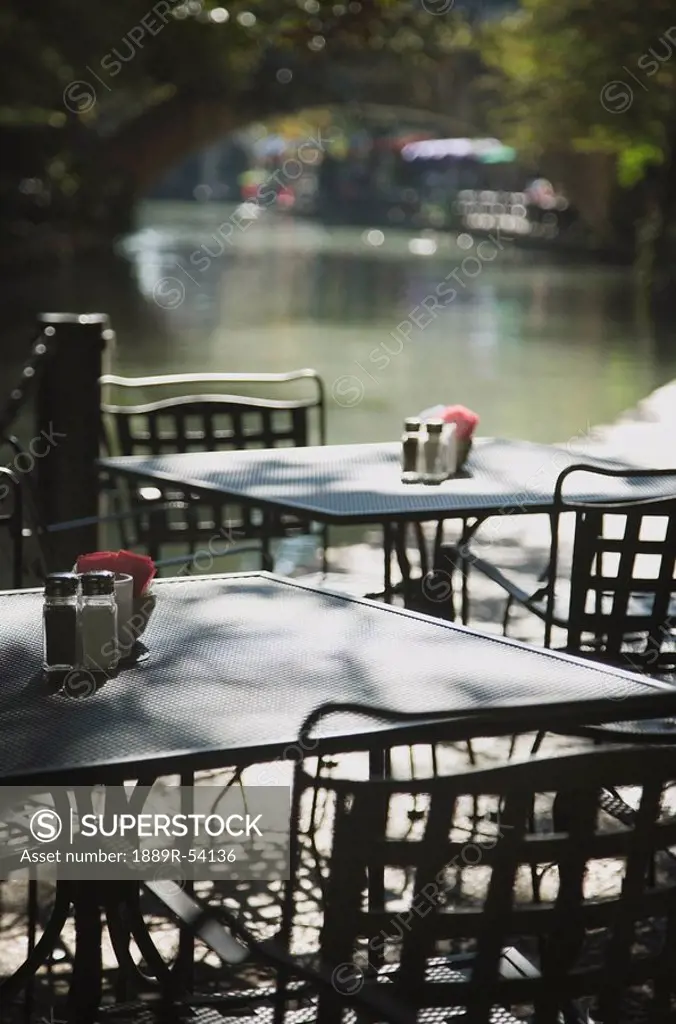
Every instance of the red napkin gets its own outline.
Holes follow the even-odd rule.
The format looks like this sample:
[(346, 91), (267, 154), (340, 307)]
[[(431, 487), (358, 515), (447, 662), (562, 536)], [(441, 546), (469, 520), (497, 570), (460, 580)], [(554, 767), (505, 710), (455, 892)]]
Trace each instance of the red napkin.
[(468, 408), (460, 405), (447, 406), (442, 415), (442, 418), (445, 423), (456, 423), (456, 433), (459, 440), (469, 440), (472, 436), (476, 427), (479, 422), (479, 416)]
[(78, 573), (103, 570), (132, 575), (133, 580), (133, 589), (135, 598), (142, 596), (156, 574), (156, 568), (154, 562), (149, 556), (141, 555), (124, 550), (114, 552), (97, 552), (85, 554), (78, 557), (75, 569)]

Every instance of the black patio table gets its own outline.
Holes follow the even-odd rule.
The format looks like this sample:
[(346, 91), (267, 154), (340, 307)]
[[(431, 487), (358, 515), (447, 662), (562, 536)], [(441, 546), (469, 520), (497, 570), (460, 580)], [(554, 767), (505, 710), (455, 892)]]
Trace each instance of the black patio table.
[[(99, 464), (108, 471), (162, 484), (174, 484), (188, 491), (229, 499), (265, 509), (299, 514), (326, 524), (378, 524), (383, 527), (386, 600), (391, 596), (391, 559), (396, 525), (438, 520), (436, 547), (441, 543), (444, 519), (457, 517), (465, 522), (462, 541), (467, 541), (476, 528), (490, 515), (547, 512), (552, 506), (555, 483), (561, 470), (579, 461), (609, 466), (609, 461), (577, 454), (566, 448), (514, 440), (479, 438), (474, 442), (466, 467), (459, 476), (436, 486), (402, 484), (400, 477), (400, 443), (357, 444), (103, 458)], [(610, 481), (602, 493), (570, 489), (570, 496), (589, 501), (606, 499), (617, 484)], [(397, 546), (400, 562), (405, 556), (405, 546), (400, 534)], [(466, 594), (463, 590), (463, 621), (466, 621)]]
[[(0, 785), (116, 783), (129, 778), (242, 764), (281, 757), (295, 738), (305, 716), (325, 701), (354, 702), (403, 711), (444, 711), (457, 716), (501, 709), (502, 719), (510, 709), (516, 725), (524, 724), (530, 707), (540, 715), (544, 704), (551, 708), (552, 729), (583, 703), (588, 721), (611, 721), (676, 713), (676, 689), (625, 671), (486, 634), (390, 606), (324, 590), (262, 572), (158, 580), (153, 584), (158, 600), (142, 639), (150, 657), (110, 678), (92, 697), (76, 698), (91, 688), (74, 681), (69, 692), (50, 693), (41, 675), (41, 591), (33, 590), (0, 593)], [(343, 721), (336, 736), (351, 728)]]
[[(67, 692), (49, 687), (42, 677), (41, 593), (35, 590), (0, 593), (0, 785), (56, 786), (110, 784), (137, 779), (298, 756), (295, 738), (308, 712), (327, 701), (352, 702), (420, 714), (421, 721), (434, 712), (456, 716), (443, 726), (444, 739), (462, 739), (470, 716), (479, 717), (486, 733), (525, 730), (541, 722), (544, 707), (553, 730), (583, 716), (589, 724), (676, 713), (676, 690), (626, 672), (546, 650), (540, 650), (390, 606), (320, 590), (266, 573), (243, 573), (156, 581), (156, 604), (142, 638), (149, 656), (107, 680), (98, 690), (73, 682)], [(80, 1024), (93, 1020), (100, 995), (100, 896), (91, 883), (67, 883), (76, 916), (77, 939), (71, 1000), (71, 1019)], [(363, 722), (355, 717), (332, 724), (336, 749), (349, 740), (372, 750), (383, 737), (363, 734)], [(30, 964), (33, 971), (50, 953), (45, 941)], [(130, 898), (119, 885), (107, 901)], [(47, 926), (52, 947), (61, 928)]]

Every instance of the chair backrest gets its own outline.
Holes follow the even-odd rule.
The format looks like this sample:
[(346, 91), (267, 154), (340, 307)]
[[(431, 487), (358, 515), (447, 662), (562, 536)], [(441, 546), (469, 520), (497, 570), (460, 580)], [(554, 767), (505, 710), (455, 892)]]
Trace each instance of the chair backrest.
[[(664, 672), (676, 668), (676, 470), (627, 470), (574, 464), (561, 473), (556, 484), (552, 528), (551, 576), (547, 591), (545, 644), (550, 646), (557, 594), (561, 515), (571, 511), (575, 516), (566, 648), (579, 653), (591, 637), (594, 657), (645, 672)], [(582, 479), (590, 500), (571, 499), (565, 495), (574, 475), (578, 495)]]
[(0, 466), (0, 527), (8, 543), (8, 559), (3, 555), (2, 562), (9, 565), (8, 579), (12, 588), (21, 588), (23, 584), (23, 528), (24, 524), (23, 503), (23, 494), (19, 475), (8, 467)]
[[(102, 403), (106, 450), (112, 455), (160, 455), (196, 451), (305, 446), (314, 442), (325, 443), (325, 416), (323, 383), (315, 371), (305, 369), (287, 373), (271, 374), (192, 374), (134, 378), (107, 375), (100, 378), (103, 389), (119, 388), (138, 393), (159, 388), (178, 388), (184, 391), (182, 395), (129, 404)], [(311, 382), (313, 393), (310, 397), (275, 399), (226, 394), (200, 393), (193, 389), (210, 385), (237, 387), (290, 385), (305, 380)]]
[[(100, 378), (104, 395), (115, 387), (133, 393), (179, 388), (183, 394), (130, 404), (102, 403), (103, 446), (110, 455), (156, 455), (206, 451), (309, 445), (314, 442), (325, 444), (325, 412), (323, 383), (315, 370), (303, 369), (286, 373), (250, 374), (193, 374), (130, 378), (107, 375)], [(258, 509), (187, 494), (174, 486), (156, 489), (164, 502), (172, 501), (185, 504), (183, 510), (154, 511), (146, 529), (157, 539), (187, 541), (201, 531), (227, 540), (259, 537), (264, 530), (271, 534), (276, 532), (271, 518), (264, 519)], [(307, 390), (306, 381), (312, 392), (309, 397), (288, 397), (281, 399), (195, 392), (186, 395), (185, 390), (212, 387), (261, 388), (296, 387)], [(127, 482), (117, 486), (119, 494), (131, 494)], [(127, 501), (134, 506), (133, 491)]]
[[(530, 1012), (533, 1024), (556, 1024), (570, 1017), (573, 1003), (606, 1021), (621, 1021), (625, 999), (641, 998), (649, 1020), (661, 1020), (676, 993), (673, 959), (676, 949), (676, 878), (668, 876), (655, 887), (650, 869), (655, 853), (676, 845), (676, 820), (662, 804), (675, 773), (673, 750), (614, 746), (486, 768), (449, 769), (452, 774), (422, 779), (328, 777), (300, 762), (296, 769), (292, 823), (292, 877), (285, 902), (283, 940), (288, 943), (310, 917), (308, 879), (320, 890), (317, 959), (334, 969), (337, 983), (375, 985), (375, 971), (389, 980), (388, 991), (414, 1014), (425, 1008), (444, 1008), (444, 1020), (464, 1010), (472, 1024), (488, 1024), (497, 1009)], [(604, 788), (630, 787), (637, 806), (634, 824), (622, 828), (605, 816), (598, 799)], [(323, 1024), (342, 1020), (336, 999), (321, 993), (317, 1018)], [(537, 904), (530, 888), (532, 872), (545, 869)], [(322, 753), (321, 745), (308, 748), (302, 733), (298, 746), (314, 758)], [(279, 991), (277, 1020), (291, 992)], [(429, 741), (425, 727), (419, 728), (418, 742)]]

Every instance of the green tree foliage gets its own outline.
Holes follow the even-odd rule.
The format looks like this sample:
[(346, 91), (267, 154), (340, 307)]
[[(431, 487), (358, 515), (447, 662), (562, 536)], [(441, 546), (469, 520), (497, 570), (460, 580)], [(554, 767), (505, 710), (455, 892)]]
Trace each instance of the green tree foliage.
[[(409, 56), (418, 54), (433, 60), (454, 45), (456, 20), (452, 16), (436, 17), (407, 0), (349, 0), (331, 5), (314, 0), (241, 0), (221, 5), (218, 0), (93, 0), (84, 8), (80, 0), (4, 0), (0, 12), (0, 123), (61, 123), (73, 111), (90, 126), (98, 122), (101, 131), (109, 131), (116, 119), (179, 90), (207, 92), (217, 89), (242, 91), (270, 51), (291, 51), (319, 64), (385, 48)], [(98, 81), (96, 105), (71, 103), (76, 111), (64, 109), (64, 89), (77, 80)]]
[(501, 99), (494, 113), (515, 146), (536, 156), (548, 147), (571, 145), (579, 150), (598, 150), (619, 155), (619, 172), (625, 184), (634, 184), (647, 164), (659, 162), (670, 147), (676, 116), (676, 10), (672, 0), (523, 0), (520, 11), (483, 30), (480, 43), (485, 62), (497, 71)]
[[(83, 216), (105, 219), (107, 206), (123, 193), (125, 185), (107, 165), (107, 141), (141, 120), (150, 109), (164, 106), (168, 116), (183, 96), (214, 97), (245, 106), (256, 89), (283, 91), (274, 73), (286, 57), (310, 70), (318, 84), (337, 63), (372, 60), (383, 50), (401, 56), (413, 70), (423, 62), (432, 62), (455, 47), (458, 19), (448, 12), (436, 17), (411, 0), (341, 0), (332, 4), (317, 0), (107, 0), (3, 0), (0, 10), (0, 138), (12, 156), (4, 162), (2, 187), (7, 196), (26, 175), (35, 178), (48, 217), (59, 208), (65, 222)], [(284, 93), (293, 103), (293, 87)]]

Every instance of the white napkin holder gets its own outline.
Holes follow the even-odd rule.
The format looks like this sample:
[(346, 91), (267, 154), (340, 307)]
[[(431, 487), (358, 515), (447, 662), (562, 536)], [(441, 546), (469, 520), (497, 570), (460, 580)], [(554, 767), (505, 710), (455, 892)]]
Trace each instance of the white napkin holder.
[(457, 471), (458, 450), (457, 437), (457, 425), (454, 423), (445, 423), (442, 432), (442, 445), (447, 473), (449, 477), (455, 475)]

